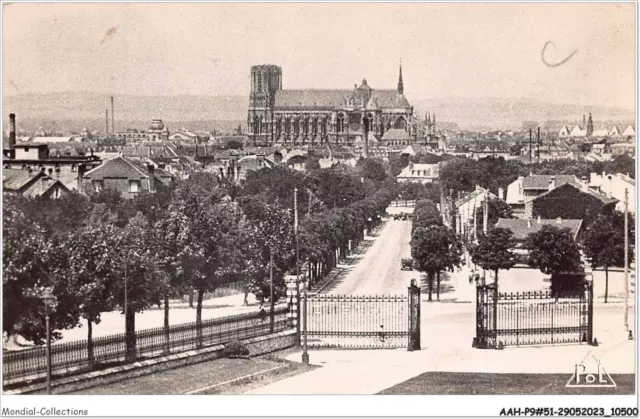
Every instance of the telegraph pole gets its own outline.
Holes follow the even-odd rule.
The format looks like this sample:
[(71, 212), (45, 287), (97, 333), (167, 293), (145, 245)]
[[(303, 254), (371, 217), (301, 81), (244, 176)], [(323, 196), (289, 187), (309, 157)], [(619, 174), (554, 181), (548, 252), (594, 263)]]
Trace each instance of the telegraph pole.
[(485, 197), (483, 204), (483, 233), (486, 235), (488, 231), (488, 200), (489, 198), (488, 193)]
[(629, 338), (632, 338), (632, 334), (629, 328), (628, 316), (629, 308), (629, 245), (628, 228), (629, 230), (628, 221), (628, 189), (625, 187), (624, 204), (624, 265), (624, 274), (625, 296), (624, 323), (625, 327), (629, 334)]
[(300, 307), (299, 303), (300, 299), (299, 291), (300, 287), (299, 268), (299, 251), (298, 228), (298, 213), (297, 196), (298, 190), (296, 186), (294, 189), (294, 231), (296, 254), (296, 304), (298, 304), (297, 317), (298, 343), (300, 336)]
[(269, 266), (270, 272), (270, 332), (273, 333), (274, 331), (274, 310), (275, 306), (274, 302), (273, 271), (273, 246), (270, 246), (270, 262)]
[(530, 129), (529, 132), (529, 164), (532, 164), (532, 129)]
[(538, 127), (537, 132), (537, 162), (539, 165), (540, 161), (540, 127)]

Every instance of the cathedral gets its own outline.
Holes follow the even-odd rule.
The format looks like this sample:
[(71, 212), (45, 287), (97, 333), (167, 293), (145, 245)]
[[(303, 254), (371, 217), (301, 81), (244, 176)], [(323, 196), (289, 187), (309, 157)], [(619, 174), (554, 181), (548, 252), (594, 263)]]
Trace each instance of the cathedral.
[[(252, 144), (259, 146), (282, 144), (302, 146), (319, 146), (330, 144), (353, 146), (359, 143), (364, 145), (365, 150), (371, 145), (384, 141), (385, 133), (398, 132), (405, 134), (408, 143), (415, 142), (420, 132), (425, 132), (423, 123), (414, 117), (413, 107), (404, 95), (404, 85), (400, 66), (396, 90), (380, 90), (371, 88), (365, 79), (358, 88), (356, 84), (352, 90), (342, 89), (316, 89), (290, 90), (282, 88), (282, 68), (274, 65), (258, 65), (251, 68), (251, 89), (248, 113), (248, 136)], [(428, 126), (426, 131), (431, 131), (434, 127)]]

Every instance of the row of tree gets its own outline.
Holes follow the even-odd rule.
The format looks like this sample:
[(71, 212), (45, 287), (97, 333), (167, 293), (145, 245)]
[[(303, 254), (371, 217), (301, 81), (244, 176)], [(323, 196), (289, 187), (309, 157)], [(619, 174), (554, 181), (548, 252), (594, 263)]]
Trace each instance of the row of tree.
[(526, 165), (518, 160), (506, 160), (502, 157), (488, 157), (477, 160), (461, 157), (450, 159), (443, 163), (440, 173), (440, 182), (446, 194), (471, 191), (478, 185), (495, 193), (501, 188), (506, 191), (508, 185), (514, 181), (520, 176), (526, 176), (531, 173), (545, 175), (574, 175), (579, 178), (588, 177), (590, 173), (628, 173), (631, 177), (635, 177), (635, 160), (626, 154), (615, 157), (612, 161), (604, 162), (595, 162), (568, 160), (545, 161), (538, 164)]
[(130, 357), (135, 357), (135, 314), (155, 305), (164, 305), (164, 325), (167, 344), (169, 337), (169, 299), (187, 293), (196, 293), (196, 322), (199, 337), (202, 323), (202, 304), (206, 293), (228, 283), (241, 281), (260, 300), (268, 299), (273, 288), (274, 300), (285, 294), (284, 274), (296, 271), (294, 189), (298, 189), (300, 261), (307, 261), (311, 278), (316, 281), (337, 263), (362, 237), (364, 229), (374, 227), (389, 202), (395, 195), (393, 184), (379, 174), (386, 171), (382, 163), (374, 162), (351, 169), (340, 167), (304, 174), (283, 168), (265, 169), (250, 174), (241, 186), (207, 173), (194, 174), (188, 181), (180, 181), (169, 187), (159, 187), (155, 194), (143, 193), (131, 200), (124, 200), (117, 192), (107, 189), (88, 198), (75, 194), (53, 201), (8, 197), (3, 208), (3, 333), (17, 335), (41, 344), (45, 335), (41, 296), (44, 286), (53, 286), (57, 304), (52, 310), (53, 329), (60, 331), (86, 323), (89, 359), (93, 359), (92, 326), (100, 322), (101, 313), (119, 309), (125, 314), (125, 338)]

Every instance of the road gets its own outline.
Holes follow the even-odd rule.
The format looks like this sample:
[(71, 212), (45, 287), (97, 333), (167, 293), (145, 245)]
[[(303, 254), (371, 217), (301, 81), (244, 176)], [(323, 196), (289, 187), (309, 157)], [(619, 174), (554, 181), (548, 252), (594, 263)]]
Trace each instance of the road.
[(390, 218), (374, 237), (367, 237), (367, 239), (375, 241), (367, 251), (356, 263), (345, 268), (347, 272), (343, 278), (337, 279), (336, 283), (326, 289), (326, 293), (340, 295), (406, 295), (411, 278), (418, 278), (418, 272), (401, 271), (401, 258), (410, 257), (410, 248), (411, 220), (394, 220)]

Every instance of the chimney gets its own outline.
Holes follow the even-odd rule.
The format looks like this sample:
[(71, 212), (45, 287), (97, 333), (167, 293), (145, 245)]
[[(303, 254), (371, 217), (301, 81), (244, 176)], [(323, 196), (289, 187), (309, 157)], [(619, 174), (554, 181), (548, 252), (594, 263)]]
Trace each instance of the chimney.
[(537, 223), (540, 224), (541, 224), (541, 216), (538, 215), (537, 218)]
[(557, 224), (561, 224), (562, 223), (562, 219), (563, 218), (560, 217), (556, 218), (556, 222)]
[(589, 190), (589, 184), (588, 180), (586, 176), (583, 176), (581, 179), (582, 188), (585, 192)]
[(151, 164), (147, 164), (147, 171), (149, 178), (148, 177), (149, 188), (149, 192), (154, 192), (155, 190), (155, 167)]
[(257, 159), (259, 167), (263, 167), (264, 165), (265, 156), (262, 154), (258, 154), (257, 157)]
[(83, 193), (83, 178), (86, 171), (86, 167), (85, 164), (79, 164), (78, 167), (77, 174), (78, 172), (77, 181), (77, 185), (78, 191), (79, 193)]
[(15, 148), (16, 140), (16, 130), (15, 119), (15, 115), (16, 114), (12, 113), (8, 115), (10, 120), (9, 123), (10, 127), (9, 138), (9, 149), (13, 149)]
[(501, 186), (499, 189), (498, 187), (498, 197), (500, 200), (504, 200), (504, 190)]
[(607, 176), (608, 181), (607, 190), (607, 197), (610, 198), (612, 197), (613, 181), (613, 177), (614, 176), (611, 175)]
[(114, 98), (115, 97), (111, 96), (111, 122), (112, 120), (111, 128), (112, 134), (116, 135), (115, 134), (115, 130), (114, 113)]
[(105, 109), (105, 116), (106, 132), (106, 136), (110, 135), (109, 134), (109, 110), (107, 109)]
[(532, 227), (532, 223), (531, 218), (528, 218), (527, 221), (527, 227), (530, 229)]
[(556, 177), (552, 175), (549, 184), (549, 191), (555, 189), (556, 185)]

